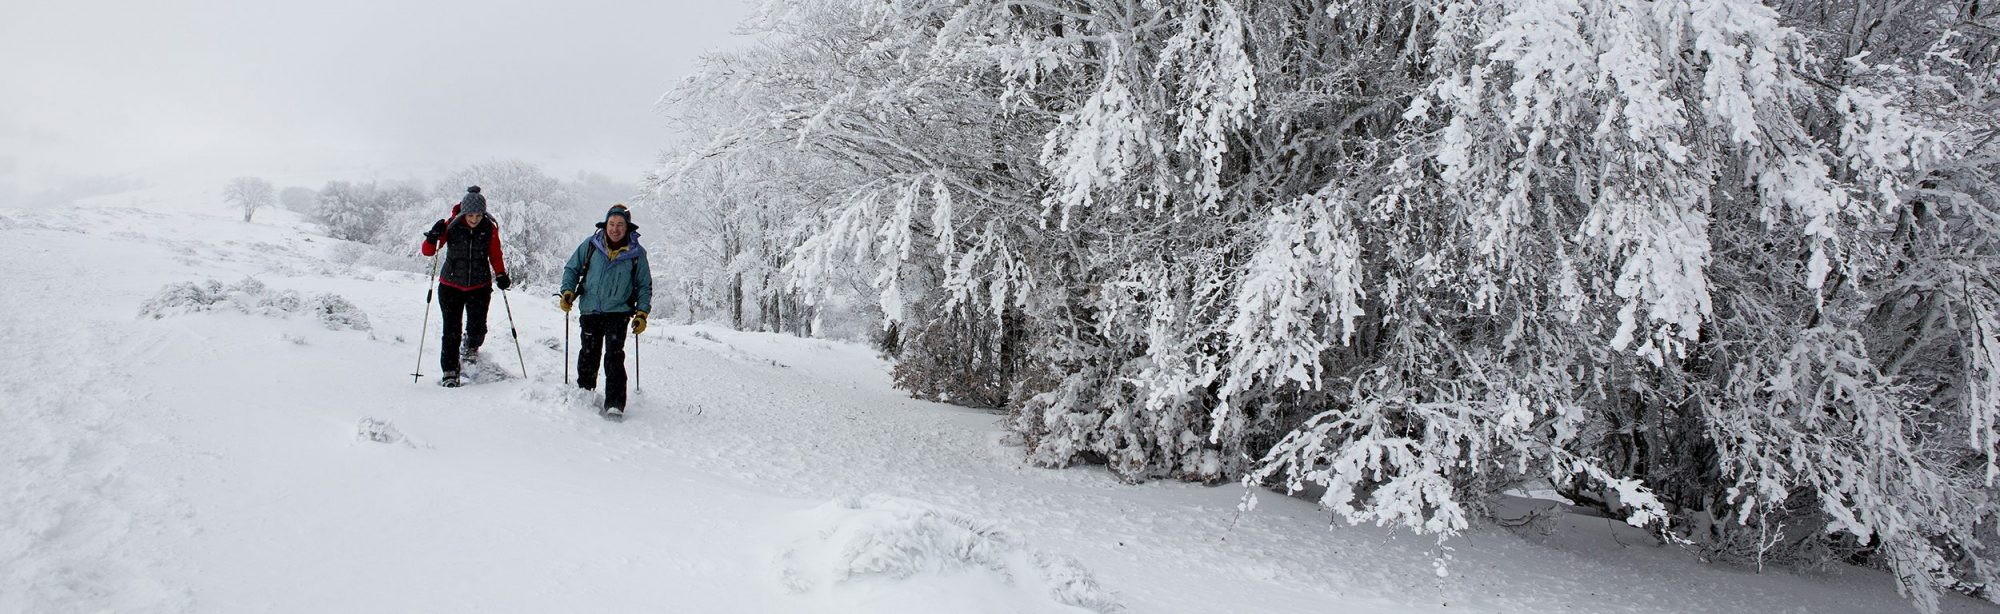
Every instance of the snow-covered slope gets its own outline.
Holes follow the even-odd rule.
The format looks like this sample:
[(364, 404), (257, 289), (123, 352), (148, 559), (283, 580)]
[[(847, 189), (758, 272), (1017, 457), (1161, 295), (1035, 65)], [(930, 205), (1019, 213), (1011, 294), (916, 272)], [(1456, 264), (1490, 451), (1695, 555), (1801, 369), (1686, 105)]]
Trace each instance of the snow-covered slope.
[[(540, 287), (509, 293), (524, 356), (517, 360), (503, 304), (494, 304), (487, 356), (511, 372), (524, 360), (529, 376), (449, 390), (434, 386), (436, 339), (424, 343), (423, 382), (412, 383), (425, 287), (424, 277), (320, 235), (287, 212), (265, 212), (251, 225), (218, 208), (130, 210), (111, 200), (97, 206), (0, 212), (0, 612), (139, 611), (194, 612), (1638, 612), (1907, 612), (1884, 575), (1853, 569), (1823, 576), (1702, 566), (1682, 553), (1621, 534), (1602, 519), (1566, 518), (1553, 537), (1486, 529), (1455, 542), (1450, 576), (1433, 574), (1433, 541), (1383, 529), (1337, 525), (1307, 503), (1265, 494), (1256, 512), (1237, 514), (1241, 488), (1165, 483), (1122, 485), (1101, 470), (1028, 468), (1003, 441), (996, 414), (911, 400), (889, 387), (885, 364), (857, 345), (691, 326), (656, 326), (637, 348), (641, 389), (624, 424), (599, 421), (587, 397), (562, 385), (564, 319)], [(194, 294), (146, 307), (170, 285)], [(1947, 611), (1985, 611), (1979, 603), (1951, 598)], [(364, 328), (342, 319), (344, 303), (365, 316)]]

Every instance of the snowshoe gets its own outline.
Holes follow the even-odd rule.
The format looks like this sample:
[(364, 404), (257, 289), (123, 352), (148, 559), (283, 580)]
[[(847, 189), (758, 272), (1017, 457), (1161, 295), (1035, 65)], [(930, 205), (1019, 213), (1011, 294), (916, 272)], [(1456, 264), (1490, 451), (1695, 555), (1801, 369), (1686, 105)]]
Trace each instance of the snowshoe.
[(459, 387), (463, 384), (459, 372), (446, 372), (441, 378), (439, 382), (440, 387), (453, 388)]
[(622, 422), (625, 415), (624, 409), (617, 407), (606, 407), (600, 411), (600, 416), (606, 420), (616, 422)]

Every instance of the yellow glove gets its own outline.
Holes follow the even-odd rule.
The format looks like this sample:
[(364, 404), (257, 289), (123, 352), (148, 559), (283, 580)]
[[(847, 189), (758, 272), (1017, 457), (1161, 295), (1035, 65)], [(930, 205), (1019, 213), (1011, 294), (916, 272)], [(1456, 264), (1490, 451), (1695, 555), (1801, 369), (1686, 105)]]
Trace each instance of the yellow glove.
[(566, 313), (571, 311), (573, 307), (575, 297), (575, 293), (566, 291), (562, 293), (559, 302), (559, 308)]
[(642, 333), (646, 328), (648, 313), (641, 311), (635, 314), (631, 322), (631, 330), (632, 334), (637, 335)]

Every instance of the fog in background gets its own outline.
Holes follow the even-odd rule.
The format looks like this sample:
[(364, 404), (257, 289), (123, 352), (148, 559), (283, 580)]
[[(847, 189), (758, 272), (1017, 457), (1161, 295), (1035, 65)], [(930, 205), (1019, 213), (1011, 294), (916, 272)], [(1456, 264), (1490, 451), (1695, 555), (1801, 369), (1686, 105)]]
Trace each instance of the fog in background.
[(747, 44), (732, 32), (751, 7), (740, 1), (669, 1), (471, 2), (460, 0), (358, 0), (291, 2), (202, 0), (159, 2), (0, 0), (0, 201), (136, 184), (219, 183), (231, 176), (252, 175), (311, 188), (328, 179), (427, 178), (467, 163), (504, 158), (523, 158), (562, 178), (587, 170), (630, 182), (649, 169), (656, 151), (673, 136), (653, 104), (708, 51)]

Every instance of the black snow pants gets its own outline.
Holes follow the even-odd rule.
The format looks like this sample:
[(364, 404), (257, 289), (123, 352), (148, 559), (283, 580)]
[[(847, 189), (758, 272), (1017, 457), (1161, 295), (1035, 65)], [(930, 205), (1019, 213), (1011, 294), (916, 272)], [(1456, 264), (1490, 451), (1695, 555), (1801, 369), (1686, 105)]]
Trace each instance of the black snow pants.
[(587, 314), (580, 317), (581, 341), (577, 369), (577, 386), (586, 389), (594, 389), (600, 361), (605, 375), (605, 407), (625, 408), (627, 378), (624, 347), (629, 328), (630, 312)]
[(482, 345), (487, 332), (487, 316), (492, 290), (491, 285), (472, 290), (463, 290), (440, 284), (438, 288), (443, 322), (443, 334), (440, 363), (443, 370), (448, 373), (460, 372), (461, 344), (466, 352), (476, 352)]

